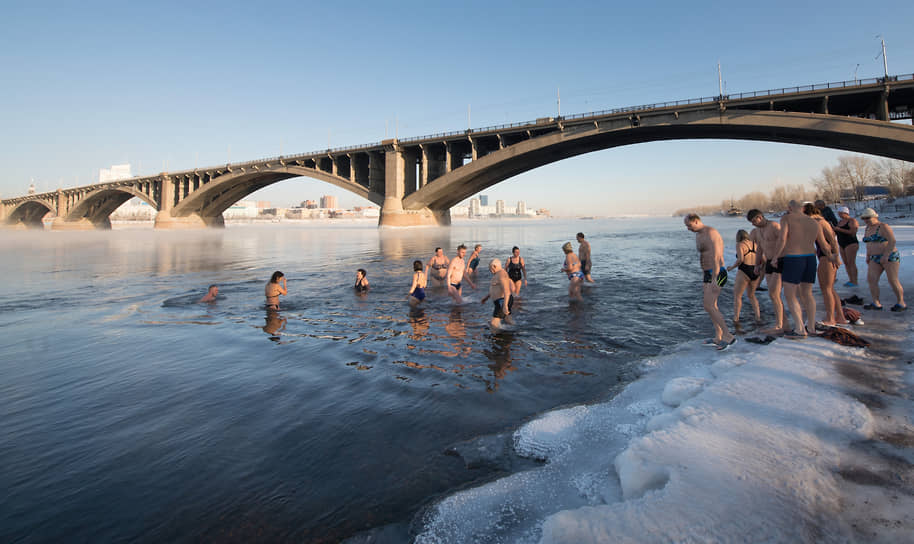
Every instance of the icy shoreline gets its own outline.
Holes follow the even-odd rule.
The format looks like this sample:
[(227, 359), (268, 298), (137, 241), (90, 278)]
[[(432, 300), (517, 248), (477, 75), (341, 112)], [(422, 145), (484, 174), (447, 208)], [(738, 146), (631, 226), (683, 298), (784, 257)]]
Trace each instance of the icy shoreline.
[[(427, 510), (418, 522), (416, 542), (746, 542), (914, 542), (914, 426), (912, 324), (911, 313), (865, 312), (866, 325), (854, 331), (873, 343), (870, 348), (848, 348), (819, 337), (797, 342), (781, 338), (768, 345), (739, 344), (721, 354), (693, 342), (674, 347), (675, 351), (645, 361), (645, 374), (608, 402), (548, 412), (518, 429), (513, 435), (514, 451), (520, 456), (544, 461), (544, 465), (448, 496)], [(909, 298), (914, 291), (914, 229), (903, 220), (885, 219), (895, 229), (902, 258), (901, 277)], [(882, 276), (883, 302), (895, 302)], [(864, 286), (856, 292), (869, 299)]]

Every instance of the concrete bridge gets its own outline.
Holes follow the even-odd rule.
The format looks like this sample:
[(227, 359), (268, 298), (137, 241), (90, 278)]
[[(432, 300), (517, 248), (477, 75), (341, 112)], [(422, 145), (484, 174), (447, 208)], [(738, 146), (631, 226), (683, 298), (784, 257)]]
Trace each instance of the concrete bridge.
[(191, 228), (223, 226), (222, 212), (250, 193), (284, 179), (302, 176), (318, 179), (343, 188), (381, 206), (380, 226), (448, 225), (450, 207), (487, 188), (520, 173), (573, 156), (614, 147), (653, 141), (684, 139), (733, 139), (781, 142), (833, 148), (914, 162), (914, 125), (892, 121), (914, 120), (914, 74), (875, 79), (822, 84), (638, 106), (562, 117), (547, 117), (533, 121), (368, 144), (141, 177), (1, 200), (0, 223), (12, 228), (43, 227), (42, 218), (49, 212), (56, 214), (52, 229), (110, 228), (109, 215), (129, 198), (138, 197), (158, 210), (155, 228)]

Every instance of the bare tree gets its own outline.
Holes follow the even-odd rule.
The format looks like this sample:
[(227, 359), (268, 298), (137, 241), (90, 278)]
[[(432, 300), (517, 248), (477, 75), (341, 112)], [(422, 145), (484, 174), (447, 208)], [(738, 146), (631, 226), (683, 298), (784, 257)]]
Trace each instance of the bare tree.
[(824, 167), (820, 176), (812, 179), (812, 183), (819, 192), (819, 197), (828, 202), (836, 202), (840, 200), (844, 190), (851, 188), (837, 167)]
[(879, 163), (878, 168), (879, 172), (878, 177), (880, 183), (888, 188), (891, 196), (896, 197), (904, 196), (906, 193), (906, 185), (909, 185), (914, 178), (914, 164), (900, 160), (884, 159)]
[(845, 155), (838, 158), (839, 163), (837, 167), (839, 173), (846, 181), (853, 193), (855, 200), (861, 200), (864, 195), (864, 188), (868, 186), (875, 185), (878, 178), (878, 171), (873, 161), (866, 157), (859, 155)]

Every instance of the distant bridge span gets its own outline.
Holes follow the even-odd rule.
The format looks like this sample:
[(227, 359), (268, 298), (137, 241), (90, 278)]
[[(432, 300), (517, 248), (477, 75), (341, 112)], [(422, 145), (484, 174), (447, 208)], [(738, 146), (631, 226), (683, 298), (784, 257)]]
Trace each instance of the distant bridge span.
[(914, 112), (914, 75), (826, 84), (649, 105), (456, 132), (253, 161), (117, 181), (2, 200), (0, 220), (10, 227), (40, 226), (47, 211), (57, 214), (53, 228), (110, 228), (109, 214), (136, 195), (157, 209), (156, 228), (187, 228), (223, 225), (222, 212), (252, 192), (285, 179), (302, 176), (321, 180), (345, 189), (381, 206), (380, 225), (405, 226), (450, 224), (449, 208), (470, 196), (513, 176), (569, 157), (620, 146), (654, 141), (688, 139), (733, 139), (780, 142), (825, 147), (914, 161), (914, 126), (891, 121), (911, 120)]

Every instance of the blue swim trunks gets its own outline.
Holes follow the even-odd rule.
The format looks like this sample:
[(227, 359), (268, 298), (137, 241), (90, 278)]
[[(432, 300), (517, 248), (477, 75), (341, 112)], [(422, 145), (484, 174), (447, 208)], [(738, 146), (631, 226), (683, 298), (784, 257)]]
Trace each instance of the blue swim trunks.
[(796, 284), (803, 283), (815, 283), (817, 268), (817, 261), (814, 254), (809, 254), (805, 255), (789, 255), (781, 258), (782, 268), (782, 281), (786, 283)]
[(451, 284), (455, 289), (459, 291), (461, 289), (462, 283), (461, 281), (461, 283), (453, 284)]
[(568, 274), (568, 278), (570, 281), (574, 278), (578, 278), (582, 280), (584, 279), (584, 276), (582, 272), (578, 271)]
[(424, 300), (425, 297), (426, 299), (426, 294), (424, 288), (420, 287), (416, 287), (412, 294), (410, 295), (420, 301)]
[[(718, 272), (716, 282), (719, 287), (723, 287), (726, 283), (728, 279), (728, 275), (727, 271), (725, 267), (721, 267)], [(711, 283), (712, 279), (712, 270), (704, 270), (703, 283)]]

